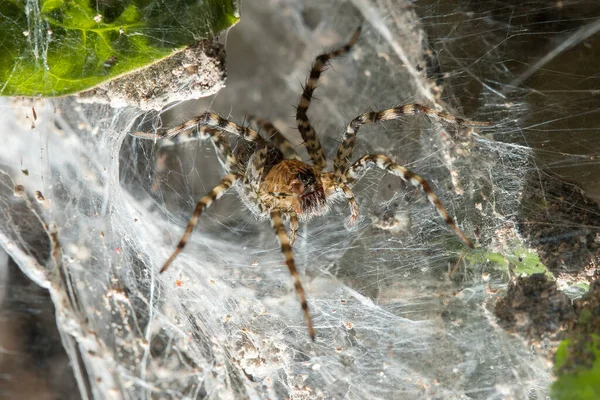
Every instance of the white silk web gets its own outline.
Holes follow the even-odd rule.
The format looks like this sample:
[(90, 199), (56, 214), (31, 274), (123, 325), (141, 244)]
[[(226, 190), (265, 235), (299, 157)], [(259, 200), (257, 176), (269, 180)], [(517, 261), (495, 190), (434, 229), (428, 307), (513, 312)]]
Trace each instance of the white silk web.
[[(494, 122), (493, 128), (476, 131), (455, 128), (418, 117), (361, 128), (354, 156), (382, 152), (427, 179), (460, 228), (477, 243), (477, 250), (466, 249), (420, 192), (374, 170), (356, 188), (362, 218), (351, 232), (343, 227), (350, 210), (341, 204), (327, 216), (302, 225), (294, 252), (317, 332), (316, 343), (310, 341), (298, 300), (270, 224), (255, 220), (232, 191), (203, 214), (189, 244), (165, 275), (157, 272), (174, 249), (197, 200), (219, 182), (223, 174), (211, 143), (186, 144), (166, 151), (167, 173), (157, 179), (156, 144), (131, 137), (127, 133), (159, 126), (157, 114), (85, 104), (66, 99), (29, 102), (3, 100), (0, 121), (3, 149), (0, 164), (1, 244), (30, 278), (49, 289), (57, 311), (57, 324), (84, 398), (333, 398), (401, 398), (466, 399), (545, 398), (553, 375), (547, 359), (498, 327), (490, 305), (508, 280), (507, 262), (530, 269), (520, 258), (532, 253), (521, 243), (516, 227), (522, 217), (522, 197), (530, 185), (528, 180), (552, 166), (585, 186), (599, 166), (593, 156), (600, 148), (592, 120), (600, 114), (585, 85), (597, 85), (597, 79), (582, 66), (576, 77), (560, 70), (561, 54), (589, 39), (585, 30), (571, 38), (571, 47), (555, 52), (583, 18), (565, 8), (564, 24), (541, 21), (542, 27), (530, 24), (512, 7), (500, 2), (463, 2), (450, 6), (438, 1), (409, 3), (359, 0), (310, 2), (270, 0), (268, 6), (244, 4), (241, 23), (227, 34), (228, 86), (213, 98), (172, 107), (159, 114), (165, 125), (174, 125), (209, 109), (242, 124), (247, 113), (271, 120), (301, 150), (292, 115), (313, 57), (346, 41), (359, 24), (364, 31), (355, 49), (324, 73), (309, 114), (328, 156), (332, 157), (346, 123), (361, 112), (416, 102), (438, 107), (467, 118)], [(522, 12), (530, 17), (543, 15), (543, 11), (523, 6)], [(533, 30), (538, 47), (520, 36)], [(552, 85), (561, 78), (564, 90)], [(561, 12), (548, 6), (547, 13)]]

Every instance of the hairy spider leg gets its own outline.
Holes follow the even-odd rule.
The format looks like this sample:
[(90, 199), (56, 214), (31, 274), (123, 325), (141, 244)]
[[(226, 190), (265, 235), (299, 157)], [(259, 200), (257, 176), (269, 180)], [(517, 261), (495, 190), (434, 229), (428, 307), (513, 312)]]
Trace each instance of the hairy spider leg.
[(296, 118), (297, 126), (300, 132), (307, 150), (314, 166), (318, 171), (324, 170), (326, 163), (321, 144), (314, 129), (311, 124), (307, 115), (307, 111), (310, 105), (313, 93), (317, 87), (318, 79), (327, 66), (330, 60), (336, 57), (346, 54), (356, 42), (360, 34), (361, 28), (358, 28), (350, 40), (346, 45), (327, 53), (322, 54), (316, 57), (311, 70), (309, 78), (307, 80), (296, 111)]
[(490, 126), (491, 122), (480, 122), (456, 117), (450, 114), (438, 111), (419, 104), (408, 104), (384, 110), (368, 112), (359, 115), (350, 122), (347, 127), (337, 151), (334, 161), (334, 175), (339, 182), (342, 182), (349, 165), (349, 160), (351, 156), (355, 145), (357, 132), (362, 125), (375, 123), (381, 121), (395, 120), (400, 119), (406, 115), (411, 115), (424, 114), (434, 119), (461, 126)]
[(239, 192), (242, 200), (248, 208), (250, 210), (256, 215), (266, 217), (268, 208), (263, 201), (264, 194), (261, 185), (262, 180), (267, 157), (268, 148), (264, 146), (256, 150), (250, 157), (248, 161), (242, 183), (241, 191)]
[(374, 166), (399, 177), (406, 182), (411, 184), (416, 187), (420, 188), (426, 195), (428, 199), (436, 209), (439, 215), (443, 218), (446, 223), (459, 237), (468, 247), (473, 248), (474, 246), (468, 237), (459, 229), (437, 197), (426, 180), (410, 171), (404, 167), (394, 163), (391, 159), (383, 155), (365, 155), (354, 163), (348, 170), (346, 174), (349, 182), (355, 182), (363, 176), (367, 169)]
[(289, 237), (290, 245), (293, 246), (295, 242), (297, 236), (297, 232), (299, 228), (299, 222), (298, 215), (295, 213), (289, 213), (289, 221), (290, 233)]
[[(254, 130), (249, 127), (245, 127), (237, 124), (222, 117), (215, 113), (206, 111), (202, 114), (183, 123), (167, 130), (163, 136), (166, 139), (170, 139), (177, 136), (186, 131), (197, 126), (207, 126), (224, 132), (228, 132), (238, 136), (250, 142), (264, 143), (264, 139)], [(139, 131), (140, 137), (146, 135), (147, 139), (149, 134), (140, 132)]]
[(242, 178), (239, 174), (227, 174), (221, 181), (221, 183), (211, 190), (206, 196), (202, 197), (197, 204), (185, 230), (175, 250), (164, 264), (160, 271), (162, 273), (165, 271), (185, 246), (187, 243), (192, 232), (197, 224), (202, 211), (210, 206), (213, 202), (222, 197), (223, 194), (238, 180)]
[(226, 173), (239, 173), (237, 161), (230, 148), (228, 139), (223, 133), (216, 130), (212, 128), (202, 126), (197, 130), (203, 130), (207, 132), (211, 132), (210, 135), (214, 147), (217, 152), (218, 157)]
[(303, 310), (308, 327), (309, 334), (312, 340), (315, 341), (315, 331), (313, 327), (311, 318), (304, 290), (301, 283), (295, 264), (292, 251), (291, 245), (285, 230), (280, 211), (271, 211), (270, 218), (271, 216), (272, 225), (275, 231), (281, 247), (281, 250), (284, 255), (290, 273), (294, 281), (294, 286), (300, 299), (302, 310)]
[(267, 147), (262, 147), (258, 149), (251, 155), (245, 172), (244, 183), (248, 185), (250, 190), (256, 193), (257, 197), (260, 191), (260, 186), (265, 166), (267, 155)]
[(195, 129), (191, 128), (175, 136), (167, 138), (164, 132), (160, 133), (135, 132), (131, 135), (143, 139), (152, 139), (157, 141), (157, 145), (155, 173), (151, 189), (153, 193), (157, 192), (160, 186), (160, 182), (167, 169), (167, 165), (166, 161), (167, 155), (167, 148), (172, 146), (191, 141), (211, 139), (214, 147), (217, 152), (217, 155), (226, 173), (237, 173), (237, 161), (230, 148), (227, 139), (220, 130), (200, 125)]
[(350, 218), (346, 222), (347, 227), (350, 227), (354, 225), (358, 217), (359, 213), (359, 209), (358, 204), (351, 189), (350, 189), (346, 184), (342, 183), (337, 185), (343, 192), (351, 208), (351, 214)]
[(292, 159), (301, 161), (300, 157), (297, 153), (294, 147), (282, 133), (270, 122), (256, 117), (250, 114), (247, 119), (250, 123), (254, 123), (258, 127), (266, 134), (266, 140), (272, 143), (276, 148), (280, 150), (284, 157), (284, 159)]
[[(191, 126), (186, 130), (180, 131), (177, 135), (167, 136), (167, 132), (159, 133), (133, 132), (132, 136), (144, 139), (152, 139), (158, 142), (157, 159), (164, 159), (165, 155), (165, 149), (172, 146), (191, 141), (211, 139), (223, 166), (227, 173), (234, 173), (236, 168), (237, 162), (229, 146), (227, 138), (223, 134), (222, 130), (217, 129), (202, 125), (198, 126)], [(160, 170), (165, 168), (161, 165)], [(160, 172), (158, 167), (156, 172)]]

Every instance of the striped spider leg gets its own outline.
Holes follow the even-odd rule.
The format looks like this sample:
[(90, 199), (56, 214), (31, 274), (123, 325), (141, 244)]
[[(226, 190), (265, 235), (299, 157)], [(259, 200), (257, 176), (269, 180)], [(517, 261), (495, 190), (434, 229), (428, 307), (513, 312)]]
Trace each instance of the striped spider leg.
[(162, 177), (167, 173), (167, 149), (180, 144), (192, 141), (210, 139), (217, 153), (220, 162), (226, 173), (234, 173), (237, 169), (237, 161), (229, 146), (228, 140), (225, 136), (222, 131), (202, 125), (194, 129), (189, 129), (179, 134), (169, 138), (164, 135), (156, 133), (134, 132), (133, 136), (144, 139), (151, 139), (157, 141), (156, 159), (155, 172), (156, 174), (153, 180), (151, 191), (155, 194), (159, 190)]
[(342, 189), (353, 209), (353, 213), (349, 221), (351, 224), (356, 218), (355, 212), (356, 206), (349, 187), (345, 185), (353, 186), (364, 174), (368, 168), (374, 166), (399, 177), (406, 182), (421, 189), (446, 223), (469, 248), (474, 247), (469, 238), (459, 229), (426, 180), (404, 167), (394, 163), (391, 159), (384, 155), (365, 155), (353, 164), (349, 166), (349, 160), (352, 155), (358, 130), (362, 125), (376, 123), (382, 121), (397, 120), (406, 115), (414, 115), (423, 114), (437, 120), (460, 126), (491, 126), (489, 122), (474, 121), (453, 116), (453, 115), (435, 110), (419, 104), (408, 104), (376, 112), (372, 111), (361, 114), (353, 119), (348, 125), (338, 148), (334, 161), (333, 181)]
[(330, 52), (324, 53), (316, 57), (307, 80), (297, 108), (296, 117), (297, 126), (313, 164), (316, 169), (320, 171), (325, 169), (326, 163), (321, 144), (314, 129), (311, 124), (307, 115), (307, 112), (311, 102), (314, 90), (317, 88), (318, 80), (323, 72), (329, 64), (329, 60), (348, 53), (357, 41), (361, 31), (360, 26), (355, 32), (349, 42), (343, 46)]

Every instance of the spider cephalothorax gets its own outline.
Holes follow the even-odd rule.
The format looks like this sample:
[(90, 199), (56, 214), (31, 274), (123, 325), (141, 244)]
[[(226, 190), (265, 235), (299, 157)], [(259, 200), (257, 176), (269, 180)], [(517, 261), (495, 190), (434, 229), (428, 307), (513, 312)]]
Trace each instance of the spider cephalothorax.
[(269, 198), (275, 199), (270, 209), (276, 209), (284, 213), (295, 212), (301, 219), (307, 219), (313, 216), (322, 215), (328, 211), (324, 188), (319, 174), (309, 164), (296, 160), (284, 160), (272, 167), (263, 180), (262, 188), (265, 194), (265, 202), (269, 202)]
[[(235, 185), (243, 201), (250, 211), (260, 218), (270, 218), (302, 305), (311, 338), (315, 339), (315, 333), (302, 286), (296, 268), (291, 248), (295, 240), (299, 222), (328, 212), (328, 199), (345, 198), (351, 209), (348, 224), (352, 224), (357, 219), (359, 211), (352, 189), (368, 168), (375, 167), (394, 175), (422, 190), (445, 222), (467, 246), (473, 247), (472, 243), (456, 225), (427, 182), (418, 175), (395, 163), (389, 157), (380, 154), (366, 155), (351, 163), (351, 159), (357, 133), (361, 126), (389, 120), (397, 120), (407, 115), (424, 114), (434, 119), (461, 126), (489, 126), (489, 122), (478, 122), (456, 117), (418, 104), (408, 104), (380, 111), (370, 111), (359, 115), (348, 124), (333, 161), (333, 171), (326, 171), (326, 162), (321, 144), (309, 120), (307, 113), (319, 77), (331, 59), (349, 51), (359, 37), (359, 28), (349, 43), (338, 49), (319, 55), (314, 63), (297, 108), (296, 119), (298, 128), (313, 165), (303, 162), (290, 142), (269, 122), (254, 118), (250, 121), (265, 133), (265, 138), (251, 127), (238, 125), (211, 112), (207, 112), (161, 134), (134, 132), (134, 136), (146, 139), (160, 139), (163, 147), (183, 140), (211, 138), (227, 174), (218, 185), (198, 202), (184, 233), (175, 250), (164, 264), (160, 272), (165, 271), (186, 244), (203, 210), (223, 195), (226, 190)], [(249, 144), (233, 154), (223, 132), (235, 134)], [(289, 221), (290, 234), (286, 233), (282, 216)]]

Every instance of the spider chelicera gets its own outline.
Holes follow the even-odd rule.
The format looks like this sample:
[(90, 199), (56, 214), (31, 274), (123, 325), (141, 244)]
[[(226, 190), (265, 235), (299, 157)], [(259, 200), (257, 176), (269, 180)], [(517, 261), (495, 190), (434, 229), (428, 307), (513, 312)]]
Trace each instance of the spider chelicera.
[[(266, 134), (266, 138), (248, 126), (239, 125), (209, 111), (162, 133), (135, 132), (131, 135), (139, 138), (161, 140), (161, 147), (189, 140), (208, 139), (212, 140), (227, 174), (220, 183), (198, 202), (182, 237), (173, 253), (161, 268), (161, 272), (165, 271), (185, 246), (202, 212), (218, 199), (232, 186), (236, 187), (241, 198), (251, 212), (261, 218), (270, 218), (291, 275), (303, 309), (310, 337), (314, 340), (315, 334), (305, 294), (296, 267), (292, 251), (300, 220), (306, 221), (314, 217), (326, 214), (329, 210), (329, 204), (345, 198), (352, 211), (347, 225), (352, 225), (358, 217), (359, 208), (351, 189), (369, 168), (375, 167), (392, 174), (421, 189), (446, 223), (468, 247), (473, 247), (472, 242), (456, 225), (427, 182), (419, 176), (381, 154), (365, 155), (354, 162), (350, 162), (358, 130), (362, 125), (391, 120), (396, 120), (408, 115), (424, 114), (434, 119), (461, 126), (490, 126), (490, 122), (480, 122), (464, 119), (417, 104), (408, 104), (380, 111), (370, 111), (359, 115), (348, 124), (334, 158), (332, 171), (326, 171), (326, 162), (320, 142), (307, 116), (307, 112), (319, 78), (331, 59), (347, 53), (357, 41), (360, 33), (360, 27), (345, 46), (316, 57), (299, 102), (296, 113), (297, 126), (313, 164), (302, 161), (289, 141), (269, 122), (251, 117), (249, 121)], [(225, 132), (233, 134), (244, 140), (246, 146), (237, 146), (235, 153), (231, 151)], [(285, 231), (283, 216), (289, 220), (290, 237)]]

